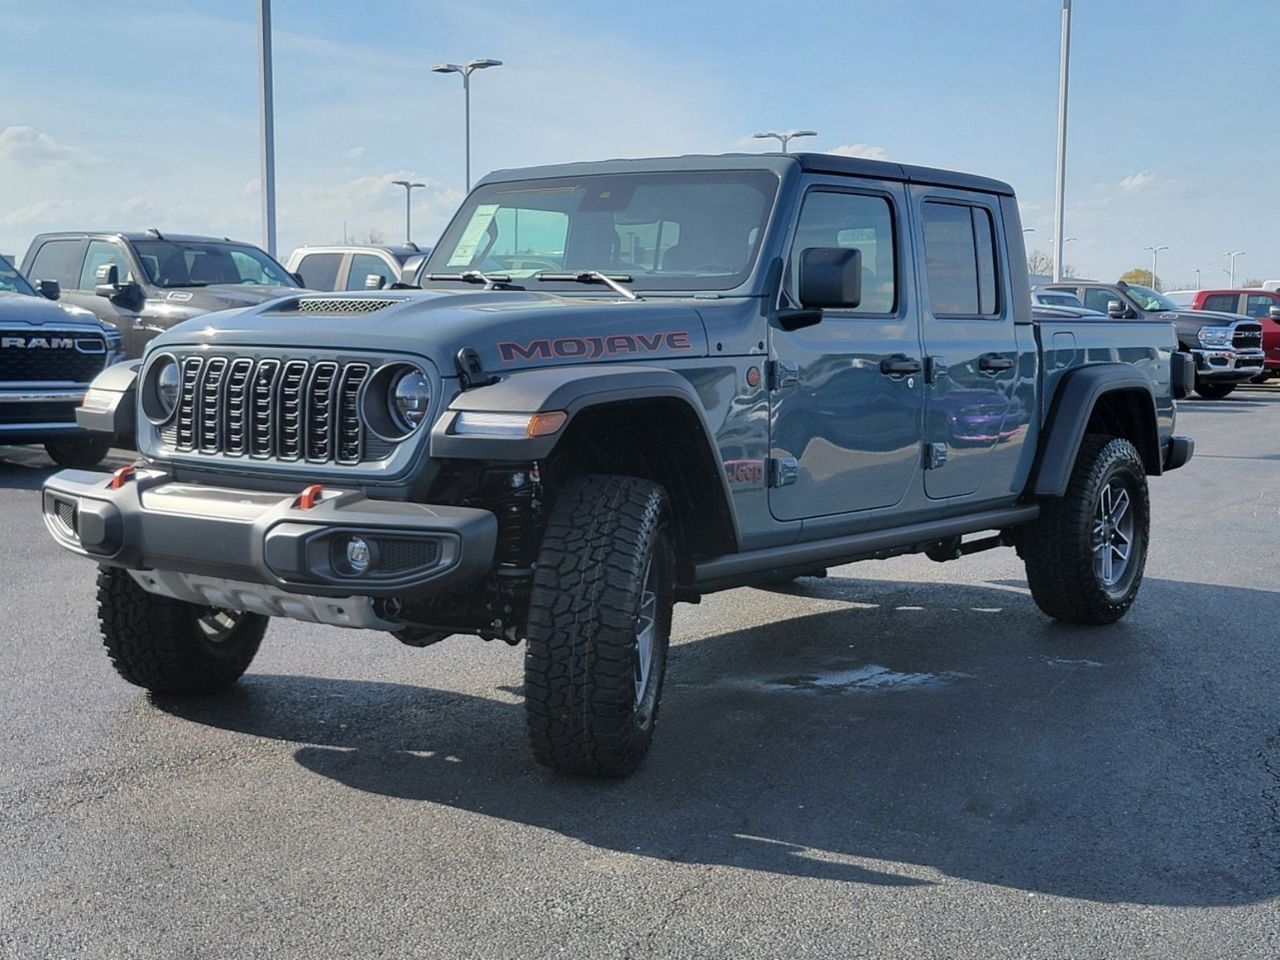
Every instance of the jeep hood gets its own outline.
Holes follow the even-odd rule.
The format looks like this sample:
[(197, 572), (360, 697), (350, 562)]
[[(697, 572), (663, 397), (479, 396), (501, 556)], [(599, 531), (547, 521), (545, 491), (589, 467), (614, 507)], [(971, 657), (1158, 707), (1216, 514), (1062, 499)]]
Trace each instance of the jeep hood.
[(545, 365), (707, 356), (708, 346), (702, 319), (689, 301), (670, 299), (629, 301), (518, 291), (411, 291), (362, 295), (297, 295), (265, 305), (199, 317), (177, 326), (154, 340), (151, 348), (185, 344), (284, 349), (293, 353), (314, 349), (407, 353), (429, 358), (446, 377), (456, 374), (454, 357), (465, 347), (476, 350), (488, 372)]

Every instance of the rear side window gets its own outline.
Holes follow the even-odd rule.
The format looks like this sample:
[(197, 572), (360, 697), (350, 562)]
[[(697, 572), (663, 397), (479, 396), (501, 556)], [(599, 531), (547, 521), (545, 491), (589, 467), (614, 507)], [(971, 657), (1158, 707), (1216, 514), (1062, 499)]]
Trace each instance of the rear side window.
[(1236, 294), (1218, 294), (1206, 296), (1202, 308), (1204, 310), (1210, 311), (1235, 312), (1238, 307), (1238, 299)]
[(379, 257), (375, 255), (361, 253), (353, 255), (346, 285), (346, 290), (360, 290), (365, 289), (366, 279), (370, 274), (382, 277), (386, 286), (399, 280), (397, 273)]
[(1252, 318), (1269, 318), (1270, 310), (1273, 306), (1280, 306), (1280, 301), (1269, 296), (1257, 295), (1247, 295), (1245, 313)]
[(83, 250), (82, 241), (77, 239), (49, 240), (40, 246), (33, 259), (29, 273), (32, 280), (56, 280), (64, 288), (75, 289), (79, 280)]
[(840, 247), (860, 250), (862, 267), (861, 300), (858, 307), (843, 312), (863, 314), (890, 314), (896, 310), (896, 262), (893, 215), (890, 204), (886, 197), (833, 191), (817, 190), (808, 194), (798, 221), (790, 262), (790, 290), (796, 290), (800, 259), (804, 250), (817, 247)]
[(938, 316), (996, 316), (1000, 313), (998, 276), (993, 219), (989, 211), (981, 206), (928, 200), (923, 204), (926, 271), (932, 313)]
[(84, 264), (76, 289), (91, 290), (95, 287), (98, 268), (104, 265), (116, 265), (119, 282), (124, 283), (133, 279), (125, 253), (119, 245), (110, 241), (92, 240), (89, 244)]
[(317, 253), (304, 256), (297, 267), (304, 287), (316, 290), (330, 291), (335, 289), (338, 271), (343, 255), (339, 253)]

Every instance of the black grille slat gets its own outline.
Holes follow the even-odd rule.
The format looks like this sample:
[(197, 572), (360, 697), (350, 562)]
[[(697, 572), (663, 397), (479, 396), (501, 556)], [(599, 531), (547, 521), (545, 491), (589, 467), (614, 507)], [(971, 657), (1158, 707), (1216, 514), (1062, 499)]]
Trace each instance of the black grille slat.
[(305, 451), (307, 461), (322, 463), (329, 461), (332, 455), (333, 393), (337, 381), (338, 365), (330, 360), (313, 365), (308, 376), (305, 392)]
[(371, 371), (367, 364), (353, 363), (346, 367), (337, 387), (334, 414), (336, 421), (336, 442), (335, 459), (340, 463), (351, 464), (360, 462), (363, 451), (363, 424), (358, 405), (359, 389)]
[(180, 389), (177, 413), (161, 432), (162, 441), (180, 452), (294, 462), (352, 465), (385, 459), (394, 452), (395, 444), (374, 441), (367, 433), (360, 405), (361, 391), (375, 367), (369, 363), (273, 358), (257, 359), (198, 354), (179, 359)]
[(1246, 350), (1261, 349), (1263, 344), (1262, 326), (1255, 324), (1237, 324), (1233, 335), (1232, 344), (1234, 348)]

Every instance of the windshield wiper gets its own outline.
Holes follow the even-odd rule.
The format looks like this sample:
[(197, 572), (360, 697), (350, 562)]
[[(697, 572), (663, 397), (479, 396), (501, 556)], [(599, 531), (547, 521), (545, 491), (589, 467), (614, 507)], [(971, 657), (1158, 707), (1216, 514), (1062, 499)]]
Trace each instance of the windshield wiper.
[(478, 270), (471, 269), (460, 273), (448, 274), (429, 274), (424, 278), (431, 281), (458, 281), (470, 283), (483, 283), (486, 289), (495, 289), (499, 286), (508, 284), (512, 281), (510, 275), (498, 274), (488, 275)]
[(600, 271), (591, 270), (568, 272), (541, 272), (535, 275), (535, 279), (542, 281), (566, 281), (584, 283), (600, 283), (609, 287), (614, 291), (628, 300), (634, 301), (641, 299), (638, 295), (622, 284), (632, 282), (633, 278), (629, 275), (623, 274), (608, 275)]

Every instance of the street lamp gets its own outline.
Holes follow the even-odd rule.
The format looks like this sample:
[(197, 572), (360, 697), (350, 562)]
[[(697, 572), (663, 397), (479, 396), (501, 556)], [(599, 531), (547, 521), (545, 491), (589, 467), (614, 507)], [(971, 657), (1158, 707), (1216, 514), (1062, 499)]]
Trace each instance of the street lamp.
[(1160, 251), (1169, 249), (1168, 245), (1157, 245), (1155, 246), (1147, 246), (1143, 249), (1152, 253), (1151, 287), (1158, 290), (1157, 283), (1157, 270), (1158, 254)]
[[(1063, 0), (1062, 13), (1060, 60), (1060, 77), (1057, 156), (1055, 200), (1055, 216), (1054, 233), (1061, 245), (1064, 229), (1066, 142), (1069, 64), (1071, 0)], [(1062, 278), (1058, 258), (1054, 259), (1053, 282), (1060, 282)]]
[(472, 59), (466, 65), (450, 64), (438, 64), (432, 67), (432, 72), (443, 73), (459, 73), (463, 79), (464, 98), (465, 156), (465, 172), (466, 188), (469, 193), (471, 183), (470, 156), (470, 76), (474, 71), (502, 65), (502, 61), (488, 58)]
[(1235, 259), (1239, 256), (1245, 255), (1245, 251), (1236, 251), (1234, 252), (1224, 252), (1223, 256), (1230, 258), (1230, 270), (1228, 270), (1230, 290), (1235, 288), (1234, 276), (1235, 274)]
[(411, 233), (411, 194), (413, 189), (418, 188), (425, 187), (425, 184), (420, 182), (412, 182), (405, 180), (397, 180), (391, 182), (395, 185), (403, 186), (406, 190), (406, 245), (412, 244)]
[[(1057, 238), (1050, 238), (1048, 241), (1051, 251), (1054, 255), (1050, 257), (1053, 275), (1058, 278), (1056, 282), (1062, 280), (1061, 271), (1058, 265), (1059, 257), (1055, 254), (1056, 248), (1055, 244)], [(1076, 241), (1076, 237), (1064, 237), (1062, 241), (1064, 248), (1066, 243)]]
[(800, 137), (811, 137), (817, 135), (816, 131), (806, 130), (790, 130), (784, 133), (772, 132), (758, 132), (753, 134), (753, 138), (760, 139), (777, 139), (780, 144), (780, 150), (783, 154), (787, 154), (787, 145), (790, 140)]
[(258, 42), (261, 196), (262, 204), (262, 223), (264, 247), (271, 256), (276, 256), (275, 166), (274, 157), (274, 124), (271, 17), (270, 0), (258, 0)]

